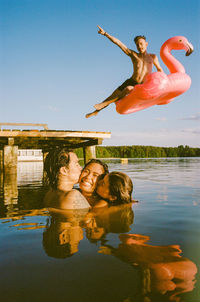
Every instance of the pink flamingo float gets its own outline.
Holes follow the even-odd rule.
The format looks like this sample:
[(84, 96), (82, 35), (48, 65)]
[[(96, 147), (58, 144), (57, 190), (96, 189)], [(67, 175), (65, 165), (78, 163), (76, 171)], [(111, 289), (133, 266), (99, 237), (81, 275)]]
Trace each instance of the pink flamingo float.
[(183, 65), (176, 59), (171, 55), (171, 50), (180, 50), (182, 49), (186, 51), (186, 56), (189, 56), (193, 52), (193, 47), (184, 36), (176, 36), (167, 40), (162, 46), (160, 50), (160, 55), (162, 60), (168, 68), (170, 72), (169, 76), (163, 72), (156, 72), (149, 74), (146, 78), (144, 83), (136, 85), (132, 91), (127, 95), (121, 99), (116, 102), (116, 111), (120, 114), (127, 114), (131, 113), (150, 107), (154, 105), (162, 105), (170, 103), (174, 98), (182, 94), (188, 90), (191, 84), (191, 79), (185, 72)]

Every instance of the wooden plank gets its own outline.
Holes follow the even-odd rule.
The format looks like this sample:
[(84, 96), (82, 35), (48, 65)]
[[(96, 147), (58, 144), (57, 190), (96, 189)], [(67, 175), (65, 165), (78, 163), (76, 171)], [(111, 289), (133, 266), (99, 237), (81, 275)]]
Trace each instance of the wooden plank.
[(111, 133), (109, 132), (98, 132), (78, 131), (80, 132), (74, 131), (66, 131), (52, 130), (48, 131), (28, 130), (18, 131), (12, 130), (13, 131), (4, 130), (2, 131), (0, 131), (0, 137), (18, 137), (16, 136), (25, 137), (45, 137), (49, 138), (56, 137), (60, 137), (64, 138), (71, 137), (93, 138), (109, 138), (111, 137)]
[(48, 130), (48, 126), (47, 124), (35, 123), (0, 123), (0, 129), (2, 125), (3, 126), (31, 126), (36, 127), (40, 126), (38, 127), (42, 127), (47, 130)]

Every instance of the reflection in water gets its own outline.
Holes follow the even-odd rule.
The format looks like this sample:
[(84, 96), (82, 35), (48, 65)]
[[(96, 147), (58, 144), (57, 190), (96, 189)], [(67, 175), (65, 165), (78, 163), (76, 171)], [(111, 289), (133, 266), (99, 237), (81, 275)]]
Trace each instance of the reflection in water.
[(101, 245), (99, 252), (106, 255), (111, 255), (136, 267), (141, 268), (142, 276), (143, 289), (141, 293), (144, 300), (141, 301), (151, 301), (155, 298), (155, 294), (160, 296), (160, 301), (163, 300), (162, 296), (164, 296), (171, 301), (181, 301), (179, 295), (185, 292), (191, 292), (194, 288), (195, 282), (195, 276), (197, 272), (197, 268), (195, 264), (188, 259), (181, 256), (182, 251), (178, 245), (156, 246), (144, 243), (150, 239), (150, 237), (136, 234), (121, 234), (119, 237), (122, 243), (116, 248), (109, 245)]
[[(85, 229), (87, 238), (91, 243), (102, 242), (98, 253), (115, 257), (133, 266), (138, 272), (142, 279), (138, 296), (135, 301), (143, 301), (147, 302), (154, 301), (156, 296), (156, 301), (160, 301), (164, 298), (171, 301), (180, 301), (180, 294), (193, 291), (195, 283), (195, 276), (197, 272), (197, 268), (195, 264), (187, 258), (180, 255), (182, 251), (179, 245), (174, 245), (158, 246), (145, 243), (150, 240), (149, 236), (137, 234), (121, 234), (130, 231), (130, 226), (133, 222), (133, 212), (130, 205), (123, 205), (121, 206), (111, 207), (107, 209), (102, 209), (89, 212), (86, 210), (55, 210), (48, 219), (47, 228), (43, 234), (43, 248), (48, 256), (56, 258), (67, 258), (79, 252), (79, 243), (83, 238)], [(106, 236), (110, 233), (120, 233), (119, 238), (121, 242), (117, 247), (107, 244)], [(130, 296), (128, 301), (133, 301)]]
[(6, 205), (10, 205), (10, 207), (11, 209), (13, 204), (17, 204), (18, 198), (17, 180), (17, 174), (11, 173), (12, 174), (7, 174), (4, 176), (3, 187), (4, 204)]
[(43, 206), (42, 202), (44, 194), (45, 194), (46, 188), (42, 186), (43, 176), (43, 162), (20, 162), (18, 164), (17, 173), (6, 173), (3, 178), (3, 174), (1, 172), (0, 185), (0, 217), (6, 216), (8, 217), (12, 216), (13, 211), (17, 210), (21, 210), (37, 208), (42, 208)]
[(66, 258), (78, 252), (79, 242), (83, 239), (84, 229), (86, 230), (86, 236), (90, 242), (96, 242), (100, 240), (104, 243), (107, 233), (121, 233), (130, 231), (130, 226), (133, 222), (133, 213), (131, 205), (124, 205), (122, 206), (117, 206), (106, 209), (98, 209), (93, 212), (88, 212), (88, 209), (76, 210), (65, 210), (51, 209), (51, 215), (47, 221), (47, 227), (43, 235), (43, 247), (48, 256), (58, 258)]
[(81, 220), (82, 221), (88, 210), (87, 209), (81, 210), (55, 210), (51, 214), (51, 215), (48, 219), (47, 223), (47, 227), (43, 235), (43, 247), (47, 255), (51, 257), (58, 258), (64, 258), (69, 257), (78, 252), (78, 247), (79, 243), (83, 238), (83, 231), (80, 225)]
[(131, 204), (126, 204), (118, 206), (112, 206), (107, 209), (100, 209), (90, 213), (86, 216), (84, 225), (86, 232), (86, 236), (90, 242), (94, 243), (98, 241), (105, 242), (106, 235), (110, 233), (124, 233), (130, 231), (130, 227), (133, 223), (134, 214), (132, 208)]
[[(133, 212), (131, 208), (112, 208), (88, 212), (64, 213), (51, 213), (43, 208), (42, 200), (46, 191), (42, 183), (42, 168), (41, 163), (26, 163), (19, 166), (18, 174), (17, 193), (16, 188), (16, 180), (7, 181), (4, 189), (1, 180), (0, 197), (0, 267), (2, 272), (0, 280), (1, 301), (25, 302), (30, 301), (55, 301), (59, 296), (64, 301), (88, 302), (88, 300), (98, 302), (162, 302), (166, 301), (191, 302), (200, 301), (199, 290), (199, 277), (195, 263), (199, 265), (199, 201), (199, 181), (197, 176), (199, 172), (200, 162), (199, 158), (193, 159), (141, 159), (129, 160), (128, 165), (110, 162), (109, 167), (110, 171), (120, 171), (128, 174), (134, 182), (135, 196), (141, 202), (133, 205), (134, 213), (134, 226), (133, 222)], [(65, 258), (56, 262), (56, 257)], [(167, 245), (172, 243), (179, 244), (171, 246)], [(148, 234), (148, 237), (140, 234)], [(179, 255), (183, 248), (183, 254)]]

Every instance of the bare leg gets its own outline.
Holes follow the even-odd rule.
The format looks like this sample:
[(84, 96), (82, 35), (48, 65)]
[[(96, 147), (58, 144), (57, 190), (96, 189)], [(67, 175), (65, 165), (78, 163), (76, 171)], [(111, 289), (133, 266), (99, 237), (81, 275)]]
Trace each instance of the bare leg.
[(113, 103), (122, 98), (129, 93), (130, 93), (130, 91), (135, 87), (131, 86), (128, 86), (122, 91), (118, 89), (117, 89), (106, 99), (102, 102), (94, 105), (94, 108), (97, 110), (101, 110), (106, 107), (110, 104)]
[(96, 116), (99, 112), (101, 110), (96, 110), (92, 112), (85, 115), (86, 118), (93, 117), (91, 116)]
[(94, 108), (98, 110), (100, 110), (106, 107), (110, 104), (114, 102), (119, 98), (120, 98), (120, 97), (122, 93), (122, 91), (118, 89), (116, 89), (111, 95), (102, 102), (94, 105)]
[(118, 89), (117, 89), (106, 99), (102, 102), (98, 104), (94, 105), (94, 106), (96, 110), (90, 113), (86, 114), (86, 116), (84, 117), (88, 118), (94, 116), (96, 116), (99, 112), (100, 111), (105, 108), (110, 104), (115, 102), (122, 98), (130, 92), (134, 87), (132, 86), (128, 86), (122, 91)]

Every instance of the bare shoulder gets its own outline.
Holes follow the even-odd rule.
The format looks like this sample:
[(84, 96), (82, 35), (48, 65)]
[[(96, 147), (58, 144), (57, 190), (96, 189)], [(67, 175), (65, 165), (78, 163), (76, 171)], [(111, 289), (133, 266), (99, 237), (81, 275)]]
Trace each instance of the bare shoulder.
[(80, 197), (78, 198), (83, 197), (85, 199), (83, 195), (81, 194), (79, 190), (73, 189), (67, 193), (66, 196), (66, 197), (70, 198), (68, 197)]
[(153, 60), (157, 59), (157, 58), (156, 54), (149, 54)]
[(139, 57), (137, 52), (131, 49), (129, 49), (130, 53), (129, 54), (130, 57), (135, 58), (133, 59), (139, 58)]
[(85, 198), (78, 190), (74, 189), (71, 190), (71, 191), (67, 193), (65, 197), (63, 199), (60, 206), (61, 206), (62, 209), (78, 209), (89, 208), (90, 206), (86, 199)]
[(58, 199), (58, 194), (56, 190), (50, 189), (49, 190), (45, 195), (44, 200), (44, 206), (47, 207), (54, 207), (57, 202), (59, 198)]

